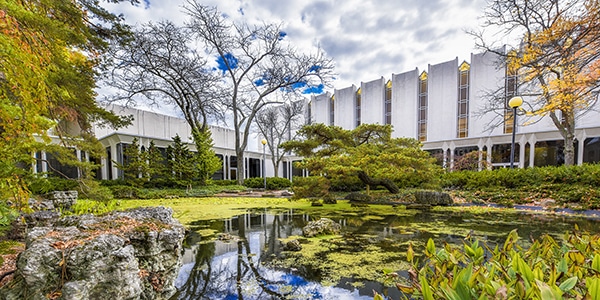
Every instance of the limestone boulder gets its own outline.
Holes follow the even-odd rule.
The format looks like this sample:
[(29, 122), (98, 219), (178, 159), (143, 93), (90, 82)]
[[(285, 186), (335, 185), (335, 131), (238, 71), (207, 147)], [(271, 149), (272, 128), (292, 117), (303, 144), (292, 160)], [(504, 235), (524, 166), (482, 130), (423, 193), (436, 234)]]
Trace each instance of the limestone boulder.
[(26, 250), (20, 254), (17, 263), (17, 269), (13, 281), (0, 290), (0, 299), (47, 299), (51, 297), (62, 299), (169, 299), (175, 292), (174, 282), (181, 266), (181, 251), (184, 234), (184, 227), (172, 217), (172, 210), (160, 206), (158, 208), (146, 208), (116, 213), (99, 218), (89, 215), (59, 219), (53, 226), (37, 227), (33, 228), (26, 237)]
[(341, 229), (341, 225), (332, 220), (328, 218), (322, 218), (318, 220), (310, 222), (302, 229), (304, 237), (313, 237), (319, 235), (338, 234)]

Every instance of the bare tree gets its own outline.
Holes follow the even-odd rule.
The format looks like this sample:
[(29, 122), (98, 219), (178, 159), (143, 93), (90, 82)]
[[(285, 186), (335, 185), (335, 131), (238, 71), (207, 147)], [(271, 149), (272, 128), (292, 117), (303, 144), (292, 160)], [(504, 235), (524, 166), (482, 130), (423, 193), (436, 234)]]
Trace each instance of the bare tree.
[(168, 21), (164, 21), (157, 23), (149, 23), (137, 28), (128, 43), (114, 46), (110, 57), (115, 60), (115, 65), (105, 83), (119, 91), (110, 97), (110, 101), (124, 101), (128, 104), (135, 104), (135, 100), (146, 100), (152, 105), (167, 104), (177, 106), (192, 129), (201, 132), (207, 129), (208, 119), (214, 117), (222, 115), (219, 103), (219, 90), (215, 88), (220, 78), (213, 73), (207, 71), (208, 67), (206, 59), (191, 47), (192, 39), (191, 34), (188, 29), (179, 27)]
[[(600, 85), (600, 0), (566, 0), (558, 1), (536, 0), (489, 0), (489, 5), (485, 13), (483, 31), (471, 32), (475, 37), (480, 48), (493, 52), (501, 57), (509, 75), (514, 75), (516, 82), (512, 82), (527, 103), (524, 112), (535, 121), (547, 116), (550, 118), (564, 139), (565, 165), (574, 165), (574, 145), (576, 120), (592, 109), (598, 100), (598, 92)], [(509, 37), (518, 37), (518, 47), (508, 51), (498, 51), (499, 46), (485, 40), (485, 29), (500, 28), (500, 40)], [(500, 111), (499, 115), (512, 119), (512, 114), (504, 114), (509, 96), (502, 87), (488, 95), (490, 102), (484, 109)]]
[(305, 101), (298, 100), (292, 101), (279, 105), (266, 107), (257, 114), (256, 119), (257, 126), (262, 136), (266, 139), (268, 148), (271, 154), (271, 159), (274, 169), (275, 177), (278, 177), (279, 171), (279, 165), (286, 152), (279, 147), (282, 143), (293, 139), (296, 135), (296, 131), (303, 125), (303, 117)]
[(193, 139), (196, 145), (197, 154), (199, 158), (197, 166), (199, 173), (198, 182), (203, 185), (222, 164), (213, 151), (211, 133), (208, 127), (208, 118), (215, 118), (223, 114), (219, 101), (220, 95), (219, 90), (215, 88), (221, 79), (212, 72), (208, 71), (207, 60), (191, 47), (192, 38), (188, 29), (176, 26), (172, 22), (165, 21), (154, 24), (149, 23), (135, 30), (131, 39), (126, 43), (115, 45), (111, 54), (116, 63), (107, 81), (108, 85), (117, 88), (118, 92), (112, 96), (112, 101), (125, 101), (129, 103), (139, 98), (149, 100), (151, 104), (165, 103), (177, 106), (191, 129)]
[(251, 26), (246, 23), (235, 23), (221, 13), (215, 8), (203, 6), (199, 0), (188, 0), (184, 6), (184, 10), (191, 18), (187, 25), (188, 29), (204, 44), (208, 53), (216, 57), (219, 64), (216, 70), (222, 78), (219, 88), (227, 93), (221, 100), (231, 114), (236, 138), (235, 145), (238, 164), (238, 182), (242, 184), (245, 174), (244, 155), (253, 122), (257, 113), (265, 106), (278, 101), (271, 99), (273, 93), (280, 90), (288, 90), (292, 92), (302, 92), (299, 87), (311, 87), (328, 85), (333, 69), (333, 62), (319, 50), (314, 53), (304, 54), (286, 42), (286, 36), (281, 24), (271, 24), (265, 23), (259, 26)]

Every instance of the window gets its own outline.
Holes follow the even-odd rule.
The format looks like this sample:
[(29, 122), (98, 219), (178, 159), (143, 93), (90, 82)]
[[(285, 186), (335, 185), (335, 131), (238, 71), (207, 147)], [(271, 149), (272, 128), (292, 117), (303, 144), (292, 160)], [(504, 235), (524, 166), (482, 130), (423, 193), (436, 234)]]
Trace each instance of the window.
[(392, 112), (392, 83), (390, 79), (386, 84), (385, 93), (385, 101), (384, 106), (385, 104), (384, 111), (385, 123), (386, 125), (391, 124)]
[(504, 121), (504, 133), (513, 133), (513, 109), (509, 107), (508, 103), (512, 97), (516, 96), (518, 92), (518, 87), (517, 74), (516, 70), (511, 70), (507, 65), (506, 69), (505, 84), (505, 98)]
[(356, 122), (355, 124), (357, 128), (361, 123), (361, 99), (362, 101), (361, 92), (361, 88), (359, 88), (356, 93), (355, 102), (355, 117)]
[(312, 101), (308, 103), (307, 111), (307, 115), (306, 124), (310, 125), (311, 123), (312, 125)]
[(334, 125), (334, 121), (335, 111), (334, 105), (335, 95), (332, 95), (331, 99), (330, 97), (330, 125)]
[(237, 178), (237, 157), (235, 156), (230, 156), (229, 163), (229, 176), (231, 180), (236, 180)]
[(428, 95), (427, 91), (428, 87), (428, 76), (426, 72), (422, 72), (420, 76), (419, 84), (418, 105), (419, 112), (418, 113), (418, 141), (427, 141), (427, 109)]
[(470, 65), (464, 61), (459, 68), (458, 100), (457, 119), (457, 138), (464, 138), (468, 136), (468, 121), (469, 99), (470, 72)]

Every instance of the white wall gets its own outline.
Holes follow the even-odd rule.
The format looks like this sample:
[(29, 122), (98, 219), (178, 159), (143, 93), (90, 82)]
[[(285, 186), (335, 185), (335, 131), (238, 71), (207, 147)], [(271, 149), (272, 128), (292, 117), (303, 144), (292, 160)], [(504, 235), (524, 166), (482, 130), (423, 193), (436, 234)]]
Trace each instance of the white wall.
[(329, 116), (330, 118), (329, 109), (329, 103), (331, 96), (331, 94), (327, 92), (327, 93), (315, 96), (313, 96), (311, 101), (312, 109), (312, 113), (313, 117), (312, 118), (314, 123), (320, 123), (324, 124), (329, 125)]
[(341, 127), (345, 129), (352, 129), (356, 127), (356, 122), (355, 99), (357, 89), (355, 85), (342, 89), (336, 89), (334, 94), (335, 96), (334, 107), (335, 105), (334, 118), (334, 124)]
[(361, 124), (385, 124), (384, 114), (385, 92), (385, 80), (382, 76), (380, 79), (375, 80), (361, 84), (361, 92), (362, 96), (361, 107)]
[(419, 70), (415, 68), (415, 70), (392, 75), (392, 115), (393, 137), (406, 137), (417, 138), (418, 91), (418, 82)]
[(452, 139), (457, 137), (457, 112), (458, 90), (458, 59), (429, 66), (428, 77), (428, 107), (427, 130), (427, 141), (438, 141), (446, 139)]

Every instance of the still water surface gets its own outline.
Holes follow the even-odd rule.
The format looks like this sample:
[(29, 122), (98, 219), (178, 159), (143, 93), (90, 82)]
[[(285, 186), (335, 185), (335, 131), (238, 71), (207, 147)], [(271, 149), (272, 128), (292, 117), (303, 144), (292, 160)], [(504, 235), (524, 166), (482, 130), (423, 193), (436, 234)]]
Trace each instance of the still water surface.
[[(400, 295), (396, 289), (388, 289), (379, 282), (367, 281), (355, 287), (353, 278), (344, 278), (332, 286), (320, 284), (319, 272), (297, 266), (297, 268), (274, 268), (268, 263), (281, 254), (282, 246), (279, 239), (291, 236), (302, 236), (302, 228), (310, 221), (325, 216), (317, 211), (307, 212), (292, 210), (283, 211), (255, 210), (224, 220), (199, 221), (194, 224), (195, 229), (212, 229), (217, 232), (229, 234), (235, 238), (227, 241), (205, 241), (198, 233), (191, 232), (185, 239), (184, 264), (175, 283), (179, 292), (171, 299), (373, 299), (373, 290), (383, 291), (396, 300)], [(326, 216), (341, 224), (343, 233), (369, 236), (368, 242), (376, 244), (386, 250), (404, 254), (406, 242), (410, 241), (416, 246), (415, 251), (419, 252), (426, 241), (432, 237), (438, 246), (445, 242), (461, 245), (468, 235), (491, 244), (502, 243), (511, 230), (517, 229), (524, 242), (547, 233), (558, 239), (577, 224), (580, 229), (595, 233), (600, 232), (600, 221), (595, 219), (525, 212), (468, 210), (459, 212), (452, 210), (421, 211), (392, 209), (376, 212), (366, 209), (330, 213)]]

